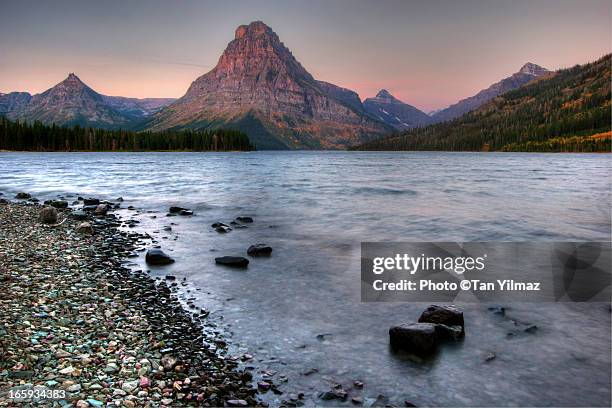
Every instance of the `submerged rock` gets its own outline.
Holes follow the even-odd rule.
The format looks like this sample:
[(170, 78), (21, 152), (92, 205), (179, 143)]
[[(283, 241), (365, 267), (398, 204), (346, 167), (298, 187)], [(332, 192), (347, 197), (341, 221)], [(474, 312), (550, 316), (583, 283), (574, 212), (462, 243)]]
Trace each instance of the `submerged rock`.
[(222, 256), (224, 257), (219, 257), (215, 258), (215, 262), (218, 264), (235, 267), (239, 267), (243, 268), (248, 266), (249, 262), (249, 260), (243, 257), (231, 256)]
[(254, 257), (263, 256), (270, 256), (272, 252), (272, 248), (271, 247), (266, 245), (267, 244), (256, 244), (250, 246), (247, 251), (247, 254)]
[(145, 259), (148, 265), (167, 265), (175, 262), (176, 261), (160, 249), (156, 248), (148, 249)]
[(177, 206), (171, 206), (168, 211), (169, 213), (174, 214), (179, 213), (183, 211), (188, 211), (189, 209)]
[(235, 220), (238, 222), (245, 223), (252, 223), (254, 222), (252, 217), (246, 216), (239, 216), (238, 218), (237, 216)]
[(348, 397), (348, 393), (340, 387), (336, 387), (319, 395), (320, 399), (325, 400), (338, 400), (345, 401)]
[(226, 224), (220, 222), (216, 222), (211, 225), (212, 229), (213, 227), (217, 232), (222, 233), (226, 233), (232, 230), (232, 228)]
[(39, 221), (43, 223), (44, 224), (56, 224), (58, 219), (58, 214), (56, 208), (48, 206), (43, 208), (42, 208), (39, 213)]
[(389, 331), (390, 341), (392, 348), (401, 349), (417, 355), (431, 355), (437, 350), (437, 344), (436, 325), (432, 323), (410, 323), (391, 327)]

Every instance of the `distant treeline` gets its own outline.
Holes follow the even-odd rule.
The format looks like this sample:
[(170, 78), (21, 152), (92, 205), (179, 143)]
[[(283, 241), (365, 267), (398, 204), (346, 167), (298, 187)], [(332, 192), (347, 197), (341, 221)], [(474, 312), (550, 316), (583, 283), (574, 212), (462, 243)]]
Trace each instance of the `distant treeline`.
[(122, 130), (111, 130), (97, 129), (77, 126), (73, 127), (50, 126), (37, 122), (31, 124), (11, 121), (0, 116), (0, 149), (16, 151), (242, 151), (255, 150), (246, 134), (235, 130), (196, 131), (192, 130), (153, 132), (137, 132)]
[(551, 138), (544, 141), (531, 141), (520, 143), (514, 143), (506, 145), (500, 150), (504, 151), (525, 152), (612, 152), (612, 132), (607, 132), (589, 136), (583, 136), (563, 137)]
[(610, 137), (589, 138), (590, 135), (605, 134), (611, 130), (611, 56), (607, 55), (595, 62), (558, 71), (549, 78), (538, 79), (516, 90), (503, 94), (480, 108), (452, 121), (411, 130), (404, 133), (376, 140), (358, 147), (359, 150), (432, 150), (455, 151), (564, 151), (589, 152), (594, 151), (611, 152)]

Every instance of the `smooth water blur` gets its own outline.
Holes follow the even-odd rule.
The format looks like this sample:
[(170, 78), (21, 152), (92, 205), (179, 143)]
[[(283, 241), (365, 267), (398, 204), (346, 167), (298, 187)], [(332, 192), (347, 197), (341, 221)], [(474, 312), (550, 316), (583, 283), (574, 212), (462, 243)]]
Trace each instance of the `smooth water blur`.
[[(132, 205), (152, 212), (138, 215), (143, 230), (154, 231), (163, 248), (178, 260), (169, 267), (151, 269), (154, 276), (169, 274), (186, 277), (197, 303), (212, 310), (212, 316), (233, 332), (234, 352), (247, 351), (255, 356), (254, 366), (289, 377), (280, 387), (287, 392), (305, 392), (308, 406), (313, 404), (318, 393), (339, 382), (348, 389), (355, 379), (365, 382), (364, 390), (350, 389), (350, 396), (361, 395), (369, 405), (382, 393), (394, 404), (473, 406), (569, 406), (610, 404), (610, 309), (608, 304), (511, 304), (506, 318), (491, 314), (486, 305), (464, 304), (467, 337), (460, 344), (444, 346), (433, 360), (417, 362), (388, 349), (388, 327), (394, 324), (415, 321), (426, 304), (360, 304), (360, 241), (479, 241), (610, 240), (610, 176), (612, 155), (556, 154), (317, 152), (254, 152), (236, 153), (0, 153), (0, 189), (7, 197), (26, 190), (41, 199), (69, 194), (113, 199), (124, 196), (123, 208)], [(214, 256), (245, 255), (247, 246), (260, 242), (268, 243), (275, 249), (270, 259), (252, 259), (246, 272), (214, 265)], [(215, 221), (229, 222), (238, 215), (253, 216), (255, 224), (220, 235), (209, 227)], [(507, 337), (514, 327), (511, 319), (538, 325), (537, 333)], [(197, 217), (164, 217), (169, 204), (195, 209)], [(267, 396), (275, 404), (286, 396)], [(160, 230), (174, 221), (171, 233)], [(486, 363), (487, 354), (495, 352), (496, 358)], [(313, 367), (319, 372), (303, 375)]]

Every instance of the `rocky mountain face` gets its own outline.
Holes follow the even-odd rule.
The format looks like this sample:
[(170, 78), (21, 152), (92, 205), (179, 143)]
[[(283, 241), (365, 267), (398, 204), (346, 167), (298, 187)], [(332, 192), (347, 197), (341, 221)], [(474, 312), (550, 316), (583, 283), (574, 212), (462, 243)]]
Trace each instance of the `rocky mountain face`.
[(354, 92), (326, 83), (315, 80), (294, 57), (272, 29), (260, 21), (236, 28), (234, 40), (230, 42), (213, 69), (193, 82), (184, 96), (152, 117), (146, 128), (153, 130), (173, 128), (210, 128), (229, 127), (245, 131), (259, 149), (313, 148), (343, 148), (382, 136), (391, 130), (386, 124), (364, 113), (359, 97)]
[(9, 119), (24, 120), (29, 122), (40, 121), (47, 124), (92, 126), (109, 128), (127, 126), (134, 120), (129, 116), (121, 113), (110, 106), (104, 101), (104, 97), (83, 83), (75, 74), (71, 73), (66, 79), (43, 93), (34, 95), (29, 103), (22, 109), (8, 114)]
[(363, 105), (366, 111), (371, 115), (383, 121), (397, 130), (405, 130), (431, 123), (431, 117), (415, 107), (405, 103), (392, 96), (388, 91), (383, 89), (373, 98), (369, 98), (364, 101)]
[(0, 114), (4, 110), (6, 115), (9, 119), (26, 121), (31, 122), (40, 121), (46, 124), (54, 124), (72, 126), (76, 125), (97, 127), (110, 129), (119, 127), (128, 128), (172, 102), (174, 99), (160, 98), (152, 98), (142, 99), (107, 96), (99, 94), (80, 80), (75, 74), (71, 73), (66, 79), (43, 93), (32, 96), (28, 93), (16, 92), (0, 96)]
[(538, 65), (527, 62), (520, 70), (509, 77), (505, 78), (498, 82), (472, 96), (462, 100), (434, 114), (432, 118), (435, 123), (452, 120), (461, 116), (466, 113), (478, 108), (498, 96), (509, 91), (516, 89), (528, 83), (537, 78), (551, 74), (551, 71)]
[(6, 94), (0, 92), (0, 115), (5, 115), (15, 111), (18, 111), (24, 108), (30, 101), (32, 97), (28, 92), (13, 92)]

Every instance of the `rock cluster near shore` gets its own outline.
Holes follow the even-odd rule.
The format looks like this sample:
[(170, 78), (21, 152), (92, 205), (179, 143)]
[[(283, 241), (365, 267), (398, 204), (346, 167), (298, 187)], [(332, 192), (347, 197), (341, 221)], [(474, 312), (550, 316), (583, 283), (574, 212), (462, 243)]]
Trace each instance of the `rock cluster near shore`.
[(223, 354), (225, 342), (214, 328), (202, 330), (206, 324), (206, 312), (186, 312), (164, 281), (158, 283), (142, 272), (133, 272), (122, 265), (122, 260), (139, 247), (144, 247), (143, 235), (118, 231), (120, 221), (106, 211), (98, 210), (99, 200), (87, 199), (86, 205), (95, 206), (92, 212), (77, 212), (50, 204), (62, 223), (44, 226), (39, 220), (40, 205), (0, 203), (0, 392), (3, 396), (11, 387), (30, 385), (65, 390), (65, 399), (52, 402), (57, 406), (68, 404), (79, 407), (124, 406), (238, 406), (257, 405), (251, 372), (237, 370), (238, 361)]
[(453, 306), (430, 305), (420, 316), (417, 323), (409, 323), (391, 327), (389, 333), (391, 346), (396, 349), (401, 349), (417, 355), (426, 356), (435, 353), (440, 343), (449, 340), (457, 341), (464, 337), (465, 333), (463, 312)]

